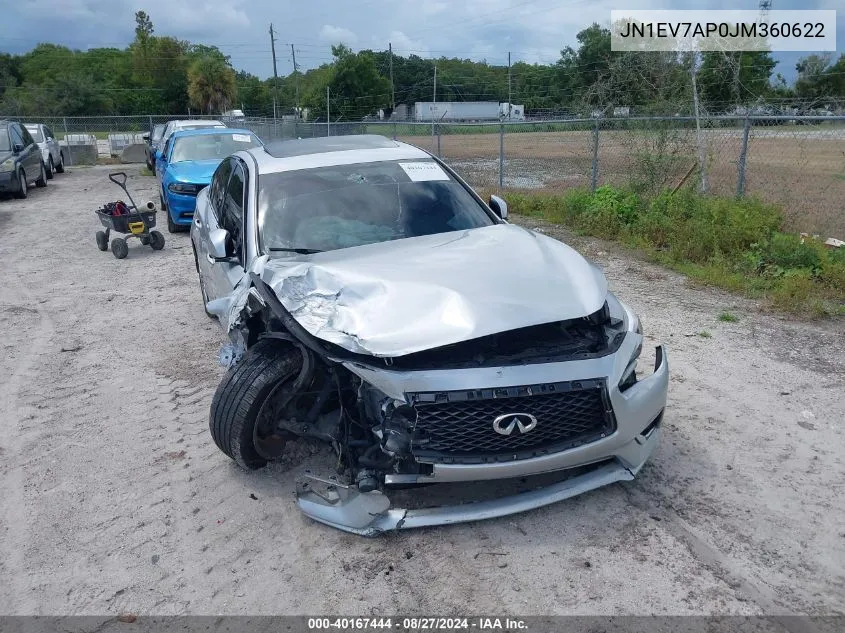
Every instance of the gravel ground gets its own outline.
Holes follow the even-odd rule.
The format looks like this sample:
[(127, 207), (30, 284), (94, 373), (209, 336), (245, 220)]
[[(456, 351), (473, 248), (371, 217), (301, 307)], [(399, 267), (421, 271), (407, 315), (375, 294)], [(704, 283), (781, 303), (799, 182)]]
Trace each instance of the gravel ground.
[[(94, 208), (119, 194), (106, 178), (108, 168), (71, 169), (23, 201), (0, 201), (0, 255), (7, 271), (1, 286), (0, 425), (0, 614), (324, 614), (456, 613), (563, 614), (840, 614), (845, 612), (845, 508), (843, 450), (845, 341), (843, 321), (805, 324), (762, 312), (756, 304), (717, 291), (692, 287), (681, 277), (592, 240), (573, 239), (557, 228), (526, 220), (517, 220), (568, 241), (606, 269), (612, 288), (641, 314), (651, 341), (667, 343), (672, 376), (663, 443), (638, 479), (512, 518), (363, 539), (310, 522), (293, 505), (294, 476), (304, 467), (327, 468), (329, 454), (316, 444), (296, 444), (280, 462), (258, 472), (244, 473), (214, 447), (206, 427), (210, 398), (222, 371), (215, 362), (223, 331), (203, 314), (188, 235), (169, 235), (160, 253), (133, 242), (126, 261), (96, 250)], [(156, 199), (154, 181), (131, 166), (130, 188), (142, 199)], [(716, 318), (725, 309), (740, 318), (731, 324)]]

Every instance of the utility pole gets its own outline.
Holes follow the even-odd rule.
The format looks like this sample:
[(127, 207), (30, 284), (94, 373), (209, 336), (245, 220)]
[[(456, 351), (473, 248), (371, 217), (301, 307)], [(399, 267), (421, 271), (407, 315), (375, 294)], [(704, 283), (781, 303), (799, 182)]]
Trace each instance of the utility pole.
[(297, 116), (300, 116), (299, 99), (299, 79), (298, 70), (296, 62), (294, 44), (291, 44), (292, 59), (293, 65), (293, 71), (295, 76), (296, 112)]
[(508, 115), (507, 117), (509, 121), (511, 117), (511, 98), (512, 100), (511, 93), (511, 54), (512, 53), (508, 52)]
[(391, 113), (395, 108), (395, 94), (393, 74), (393, 62), (392, 47), (392, 43), (389, 42), (389, 69), (391, 88)]
[(435, 127), (436, 101), (437, 75), (437, 67), (435, 62), (434, 69), (433, 97), (433, 103), (431, 111), (431, 122), (432, 138), (435, 134)]
[(274, 83), (273, 106), (273, 117), (275, 122), (277, 116), (277, 99), (278, 85), (277, 64), (275, 50), (275, 40), (272, 22), (269, 30), (271, 41), (271, 48), (273, 61)]
[(330, 113), (329, 86), (326, 86), (326, 96), (327, 118), (327, 136), (330, 136)]

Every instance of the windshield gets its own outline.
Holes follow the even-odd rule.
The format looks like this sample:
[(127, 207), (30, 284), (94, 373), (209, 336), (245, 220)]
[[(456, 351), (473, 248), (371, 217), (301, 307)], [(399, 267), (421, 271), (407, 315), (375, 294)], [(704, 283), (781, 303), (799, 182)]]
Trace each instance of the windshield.
[(258, 208), (258, 224), (263, 250), (304, 249), (318, 251), (333, 250), (398, 239), (477, 228), (495, 224), (494, 220), (467, 190), (432, 159), (411, 161), (356, 164), (260, 175), (259, 179)]
[(154, 126), (153, 131), (151, 136), (151, 140), (159, 140), (162, 136), (164, 131), (165, 125), (163, 124), (159, 124)]
[(0, 152), (11, 152), (11, 146), (10, 139), (7, 127), (0, 127)]
[(238, 151), (255, 147), (260, 145), (258, 138), (252, 134), (226, 132), (228, 133), (192, 135), (176, 139), (172, 152), (170, 162), (193, 161), (215, 159), (220, 160)]
[(31, 135), (36, 143), (41, 142), (44, 140), (41, 130), (39, 126), (25, 126), (27, 130)]

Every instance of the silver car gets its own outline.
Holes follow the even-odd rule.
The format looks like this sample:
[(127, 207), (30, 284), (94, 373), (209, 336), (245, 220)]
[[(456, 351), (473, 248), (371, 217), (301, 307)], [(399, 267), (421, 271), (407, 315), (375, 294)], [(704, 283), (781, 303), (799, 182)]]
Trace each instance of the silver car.
[[(332, 473), (304, 473), (298, 484), (297, 503), (305, 514), (320, 522), (363, 535), (501, 516), (549, 504), (614, 482), (632, 480), (658, 443), (667, 396), (669, 364), (663, 346), (656, 347), (654, 369), (638, 365), (644, 339), (638, 316), (611, 293), (601, 271), (564, 243), (507, 222), (507, 204), (494, 195), (487, 204), (446, 165), (422, 149), (374, 135), (287, 141), (236, 153), (222, 163), (198, 197), (191, 235), (205, 310), (223, 323), (231, 341), (221, 348), (220, 362), (229, 367), (211, 402), (210, 432), (219, 449), (244, 468), (256, 469), (281, 456), (286, 442), (302, 437), (323, 439), (337, 454)], [(455, 483), (468, 502), (419, 508), (392, 507), (392, 490), (401, 486), (421, 504), (424, 484)], [(483, 501), (467, 484), (486, 481), (500, 495)]]
[(52, 179), (55, 173), (64, 173), (64, 152), (58, 141), (50, 128), (43, 124), (25, 124), (25, 127), (29, 132), (37, 144), (40, 150), (44, 166), (47, 179)]

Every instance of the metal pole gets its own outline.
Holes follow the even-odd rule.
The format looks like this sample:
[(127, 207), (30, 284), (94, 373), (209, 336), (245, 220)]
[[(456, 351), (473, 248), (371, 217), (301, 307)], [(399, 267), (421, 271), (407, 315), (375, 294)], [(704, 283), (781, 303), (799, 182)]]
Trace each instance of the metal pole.
[(433, 138), (435, 134), (435, 123), (436, 101), (437, 73), (437, 67), (435, 62), (434, 69), (434, 79), (433, 98), (433, 102), (431, 114), (431, 129)]
[(69, 164), (73, 166), (73, 161), (71, 145), (71, 141), (68, 134), (67, 120), (66, 117), (63, 117), (63, 124), (66, 144), (68, 152)]
[(297, 65), (295, 55), (295, 51), (294, 44), (291, 44), (292, 59), (294, 76), (295, 76), (295, 100), (296, 114), (298, 117), (300, 112), (299, 95), (299, 78)]
[(327, 117), (327, 136), (330, 136), (330, 113), (329, 90), (329, 85), (326, 88), (326, 95)]
[(706, 165), (706, 153), (704, 137), (701, 130), (700, 121), (700, 109), (699, 96), (697, 86), (697, 60), (695, 55), (692, 60), (691, 75), (691, 79), (693, 94), (695, 122), (696, 122), (696, 136), (699, 158), (700, 181), (699, 185), (701, 193), (708, 193), (708, 187)]
[(393, 62), (392, 47), (392, 43), (389, 42), (389, 69), (391, 88), (391, 114), (395, 109), (395, 91), (393, 73)]
[(598, 154), (599, 150), (599, 132), (600, 128), (599, 123), (599, 118), (596, 116), (593, 131), (593, 152), (591, 178), (591, 191), (595, 192), (597, 188), (599, 156)]
[(269, 31), (271, 42), (271, 52), (272, 56), (274, 77), (273, 94), (273, 120), (274, 118), (273, 135), (274, 139), (278, 137), (277, 120), (277, 109), (278, 87), (277, 62), (275, 51), (275, 40), (272, 22)]
[(503, 187), (504, 158), (504, 123), (500, 121), (500, 143), (499, 166), (499, 190), (501, 191)]
[(751, 125), (750, 117), (746, 114), (743, 131), (743, 139), (738, 164), (737, 196), (740, 197), (744, 196), (745, 191), (746, 169), (747, 154)]
[(512, 53), (508, 52), (508, 104), (507, 117), (509, 121), (511, 118), (511, 103), (512, 99), (511, 86), (511, 54)]

